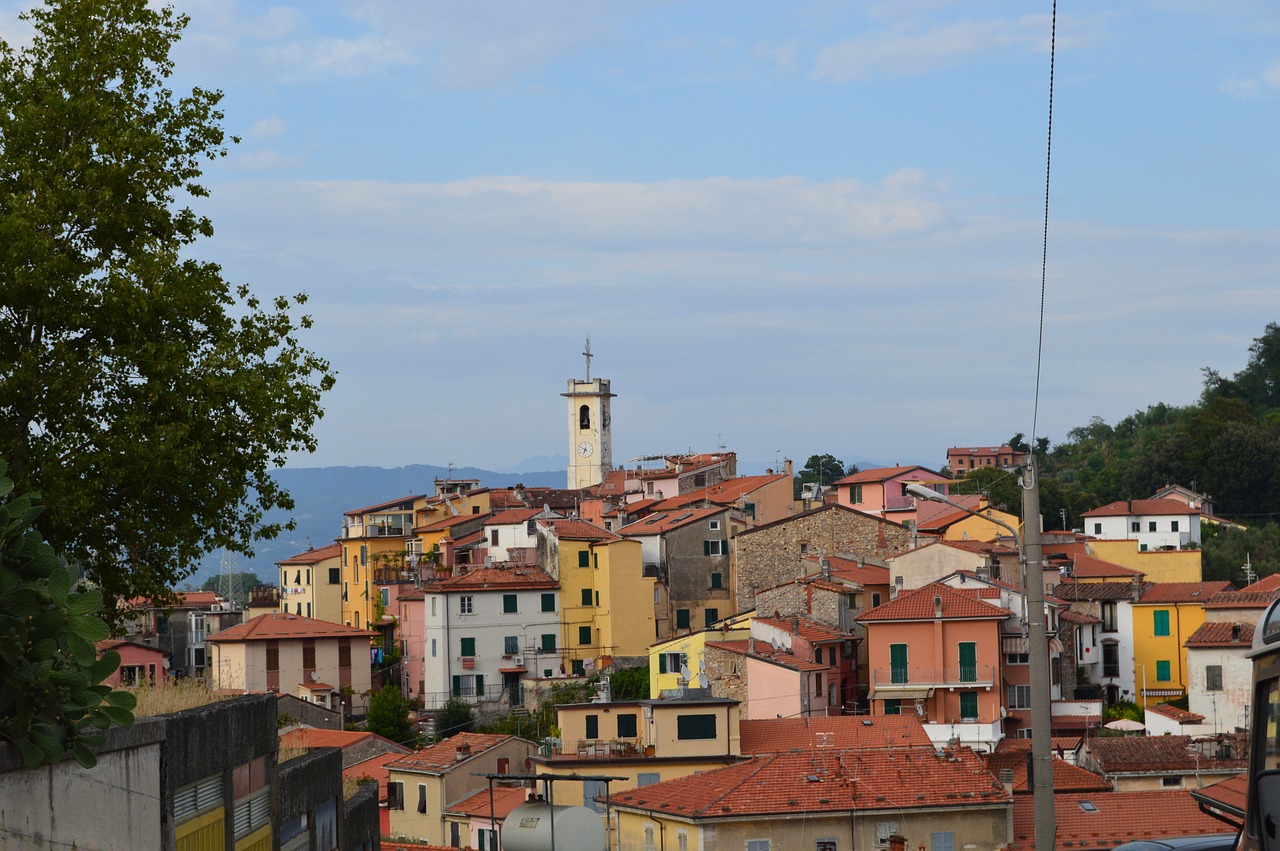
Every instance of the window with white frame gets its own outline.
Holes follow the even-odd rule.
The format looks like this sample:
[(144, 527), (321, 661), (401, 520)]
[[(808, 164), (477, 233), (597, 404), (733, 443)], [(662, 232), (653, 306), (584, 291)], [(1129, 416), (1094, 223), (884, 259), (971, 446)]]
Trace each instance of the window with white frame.
[(654, 825), (648, 824), (644, 826), (644, 847), (645, 851), (655, 851), (655, 841), (656, 831)]
[(1008, 687), (1008, 709), (1026, 709), (1031, 708), (1031, 689), (1030, 685), (1012, 685)]
[(1207, 665), (1205, 670), (1206, 675), (1205, 685), (1206, 691), (1221, 691), (1223, 687), (1223, 670), (1221, 665)]
[(746, 841), (746, 851), (771, 851), (772, 844), (770, 839), (750, 839)]
[(474, 598), (470, 595), (461, 595), (459, 598), (459, 614), (474, 614)]

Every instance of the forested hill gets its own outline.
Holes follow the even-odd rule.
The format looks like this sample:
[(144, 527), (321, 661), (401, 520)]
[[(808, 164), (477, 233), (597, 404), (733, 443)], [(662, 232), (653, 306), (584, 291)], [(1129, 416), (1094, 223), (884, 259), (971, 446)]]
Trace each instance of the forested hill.
[[(1119, 499), (1148, 497), (1165, 484), (1180, 484), (1213, 497), (1217, 515), (1248, 525), (1247, 533), (1219, 535), (1205, 543), (1205, 578), (1237, 578), (1247, 554), (1256, 570), (1265, 575), (1280, 569), (1280, 460), (1280, 325), (1271, 322), (1253, 343), (1245, 368), (1228, 379), (1212, 368), (1205, 368), (1203, 392), (1197, 403), (1180, 407), (1157, 403), (1110, 426), (1098, 417), (1070, 431), (1065, 442), (1049, 448), (1043, 440), (1036, 448), (1042, 472), (1041, 506), (1047, 529), (1063, 528), (1064, 509), (1067, 528), (1079, 528), (1079, 513)], [(1012, 476), (996, 483), (1001, 471), (980, 471), (984, 486), (992, 488), (992, 500), (1018, 512), (1018, 493)]]

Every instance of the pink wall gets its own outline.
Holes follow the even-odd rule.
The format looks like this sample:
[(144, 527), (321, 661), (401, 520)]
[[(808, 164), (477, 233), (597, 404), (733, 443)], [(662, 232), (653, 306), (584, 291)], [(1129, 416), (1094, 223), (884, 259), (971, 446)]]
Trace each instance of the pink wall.
[(121, 666), (103, 683), (116, 687), (121, 686), (121, 674), (123, 669), (138, 666), (142, 667), (142, 675), (151, 681), (162, 681), (166, 673), (162, 663), (166, 655), (158, 649), (127, 642), (103, 646), (99, 653), (99, 657), (108, 650), (114, 650), (121, 655)]
[(404, 677), (402, 681), (408, 686), (402, 690), (411, 701), (419, 695), (419, 683), (425, 679), (425, 665), (423, 656), (425, 651), (425, 601), (421, 596), (397, 598), (394, 610), (398, 613), (398, 638), (401, 642)]
[[(873, 688), (890, 682), (891, 644), (908, 645), (908, 677), (910, 683), (920, 682), (936, 685), (933, 696), (926, 701), (929, 722), (942, 723), (959, 718), (960, 691), (976, 691), (978, 695), (978, 720), (982, 723), (991, 723), (999, 718), (1004, 698), (999, 620), (940, 620), (867, 624), (869, 666)], [(976, 645), (977, 685), (962, 684), (959, 667), (959, 644), (973, 641)], [(873, 701), (873, 713), (882, 714), (884, 705), (879, 698)]]

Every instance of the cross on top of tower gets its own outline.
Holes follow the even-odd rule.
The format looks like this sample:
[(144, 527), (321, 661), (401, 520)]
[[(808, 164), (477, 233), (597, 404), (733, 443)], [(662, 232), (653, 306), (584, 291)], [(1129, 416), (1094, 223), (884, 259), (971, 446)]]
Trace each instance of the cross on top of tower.
[(590, 339), (588, 335), (586, 339), (585, 349), (583, 353), (586, 361), (586, 378), (587, 382), (590, 382), (590, 365), (592, 356), (590, 348)]

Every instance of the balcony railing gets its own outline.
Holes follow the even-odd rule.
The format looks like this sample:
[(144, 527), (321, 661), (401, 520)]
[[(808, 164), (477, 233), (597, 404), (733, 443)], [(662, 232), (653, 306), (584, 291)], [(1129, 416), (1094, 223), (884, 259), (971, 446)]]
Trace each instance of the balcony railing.
[(941, 668), (933, 668), (917, 666), (894, 666), (872, 669), (872, 685), (879, 687), (895, 686), (916, 687), (966, 688), (971, 687), (992, 687), (995, 683), (995, 666), (966, 665)]

